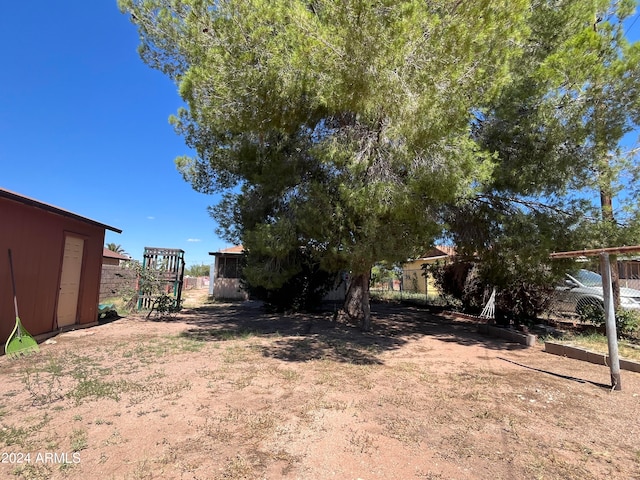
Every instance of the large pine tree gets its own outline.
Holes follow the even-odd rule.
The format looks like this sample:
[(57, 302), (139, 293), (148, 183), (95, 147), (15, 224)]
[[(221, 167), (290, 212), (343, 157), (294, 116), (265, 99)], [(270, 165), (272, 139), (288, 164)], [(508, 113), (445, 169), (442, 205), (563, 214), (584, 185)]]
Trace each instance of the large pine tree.
[[(427, 1), (421, 0), (334, 1), (198, 0), (119, 0), (121, 11), (129, 13), (140, 34), (142, 60), (172, 77), (187, 105), (171, 121), (197, 155), (177, 159), (178, 168), (195, 189), (204, 192), (227, 192), (222, 202), (211, 210), (228, 239), (242, 242), (247, 250), (271, 261), (248, 268), (255, 281), (271, 286), (281, 284), (298, 269), (291, 252), (301, 248), (313, 253), (326, 268), (352, 271), (351, 288), (344, 306), (348, 314), (361, 320), (364, 329), (370, 328), (368, 293), (370, 268), (378, 260), (403, 260), (421, 251), (443, 232), (441, 208), (470, 197), (494, 177), (495, 156), (474, 131), (474, 118), (484, 118), (515, 79), (514, 69), (546, 57), (527, 57), (531, 32), (545, 10), (566, 9), (579, 2), (537, 2), (518, 0)], [(554, 37), (548, 38), (550, 51), (556, 45)]]

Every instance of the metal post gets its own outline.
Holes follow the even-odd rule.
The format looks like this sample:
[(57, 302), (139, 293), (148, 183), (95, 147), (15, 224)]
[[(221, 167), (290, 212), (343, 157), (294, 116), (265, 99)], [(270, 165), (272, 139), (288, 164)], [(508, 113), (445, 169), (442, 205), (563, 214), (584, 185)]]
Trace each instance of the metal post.
[(612, 287), (610, 262), (608, 253), (604, 252), (600, 254), (600, 263), (601, 267), (605, 316), (607, 340), (608, 340), (609, 360), (612, 386), (614, 390), (621, 390), (621, 383), (616, 326), (615, 314)]
[[(141, 310), (143, 303), (142, 286), (140, 283), (140, 277), (138, 280), (138, 297), (137, 310)], [(145, 246), (145, 250), (143, 255), (142, 272), (144, 272), (146, 268), (147, 264), (147, 249)]]

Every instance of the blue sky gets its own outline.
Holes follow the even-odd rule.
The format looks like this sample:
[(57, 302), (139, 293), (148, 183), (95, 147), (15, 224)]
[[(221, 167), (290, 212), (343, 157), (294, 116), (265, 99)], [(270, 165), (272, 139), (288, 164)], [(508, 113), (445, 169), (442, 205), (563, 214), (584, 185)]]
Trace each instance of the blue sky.
[[(120, 244), (132, 257), (140, 259), (145, 246), (185, 249), (187, 265), (211, 262), (208, 252), (231, 246), (216, 236), (214, 221), (207, 215), (206, 206), (216, 203), (216, 198), (195, 192), (178, 174), (173, 163), (174, 157), (191, 153), (168, 123), (168, 117), (182, 104), (175, 85), (165, 76), (143, 64), (137, 53), (138, 39), (136, 29), (118, 9), (115, 0), (68, 0), (60, 2), (38, 0), (30, 2), (5, 2), (0, 17), (0, 54), (2, 69), (0, 80), (0, 186), (124, 230), (122, 234), (108, 232), (105, 241)], [(630, 35), (635, 41), (640, 35), (640, 24), (633, 17)]]
[(205, 208), (216, 203), (216, 198), (193, 191), (176, 170), (173, 161), (176, 156), (190, 153), (182, 138), (175, 134), (167, 119), (182, 104), (176, 88), (167, 77), (145, 65), (137, 54), (138, 38), (135, 26), (119, 11), (115, 0), (67, 0), (60, 2), (37, 0), (33, 2), (5, 2), (0, 17), (0, 54), (2, 69), (0, 83), (0, 187), (46, 202), (123, 230), (122, 234), (108, 232), (105, 241), (120, 244), (132, 257), (141, 259), (145, 246), (183, 248), (187, 265), (211, 262), (208, 252), (230, 246), (214, 234), (216, 225)]

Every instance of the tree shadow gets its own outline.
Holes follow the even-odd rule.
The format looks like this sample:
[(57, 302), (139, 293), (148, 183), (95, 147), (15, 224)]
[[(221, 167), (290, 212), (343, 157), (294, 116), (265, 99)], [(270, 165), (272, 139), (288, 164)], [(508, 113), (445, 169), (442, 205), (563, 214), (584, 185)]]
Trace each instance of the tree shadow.
[(368, 345), (358, 342), (342, 339), (338, 336), (324, 335), (314, 335), (301, 338), (287, 338), (279, 339), (267, 345), (261, 346), (262, 356), (293, 362), (302, 362), (314, 360), (327, 360), (358, 365), (380, 365), (384, 363), (378, 358), (376, 346)]
[(103, 325), (111, 323), (126, 317), (119, 315), (118, 313), (114, 311), (113, 313), (106, 314), (106, 315), (100, 318), (98, 318), (98, 325)]
[(334, 323), (332, 312), (322, 312), (311, 314), (281, 314), (265, 313), (255, 301), (234, 304), (206, 306), (185, 311), (180, 314), (180, 320), (190, 325), (189, 329), (182, 333), (183, 337), (199, 341), (217, 342), (250, 337), (270, 337), (270, 342), (258, 342), (257, 347), (264, 356), (294, 362), (301, 362), (324, 359), (360, 365), (381, 364), (380, 353), (395, 350), (412, 341), (428, 336), (444, 342), (453, 342), (468, 347), (479, 346), (494, 350), (516, 350), (527, 349), (524, 345), (516, 344), (477, 333), (477, 322), (469, 320), (434, 315), (421, 308), (381, 303), (372, 305), (373, 332), (364, 332), (355, 326), (342, 323)]

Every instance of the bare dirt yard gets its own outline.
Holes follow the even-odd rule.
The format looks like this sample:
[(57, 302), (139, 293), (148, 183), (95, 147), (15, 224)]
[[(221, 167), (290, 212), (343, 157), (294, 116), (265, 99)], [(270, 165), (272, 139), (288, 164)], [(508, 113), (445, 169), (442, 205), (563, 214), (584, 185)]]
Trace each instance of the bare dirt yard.
[(622, 371), (622, 391), (610, 391), (608, 368), (544, 353), (543, 344), (528, 349), (478, 334), (473, 321), (435, 316), (419, 308), (373, 304), (375, 332), (364, 333), (345, 325), (333, 325), (331, 313), (312, 315), (270, 315), (250, 303), (202, 305), (207, 292), (191, 292), (186, 309), (174, 319), (152, 321), (136, 315), (111, 321), (96, 327), (64, 333), (41, 345), (41, 353), (16, 360), (0, 357), (0, 478), (5, 479), (448, 479), (640, 479), (640, 374)]

